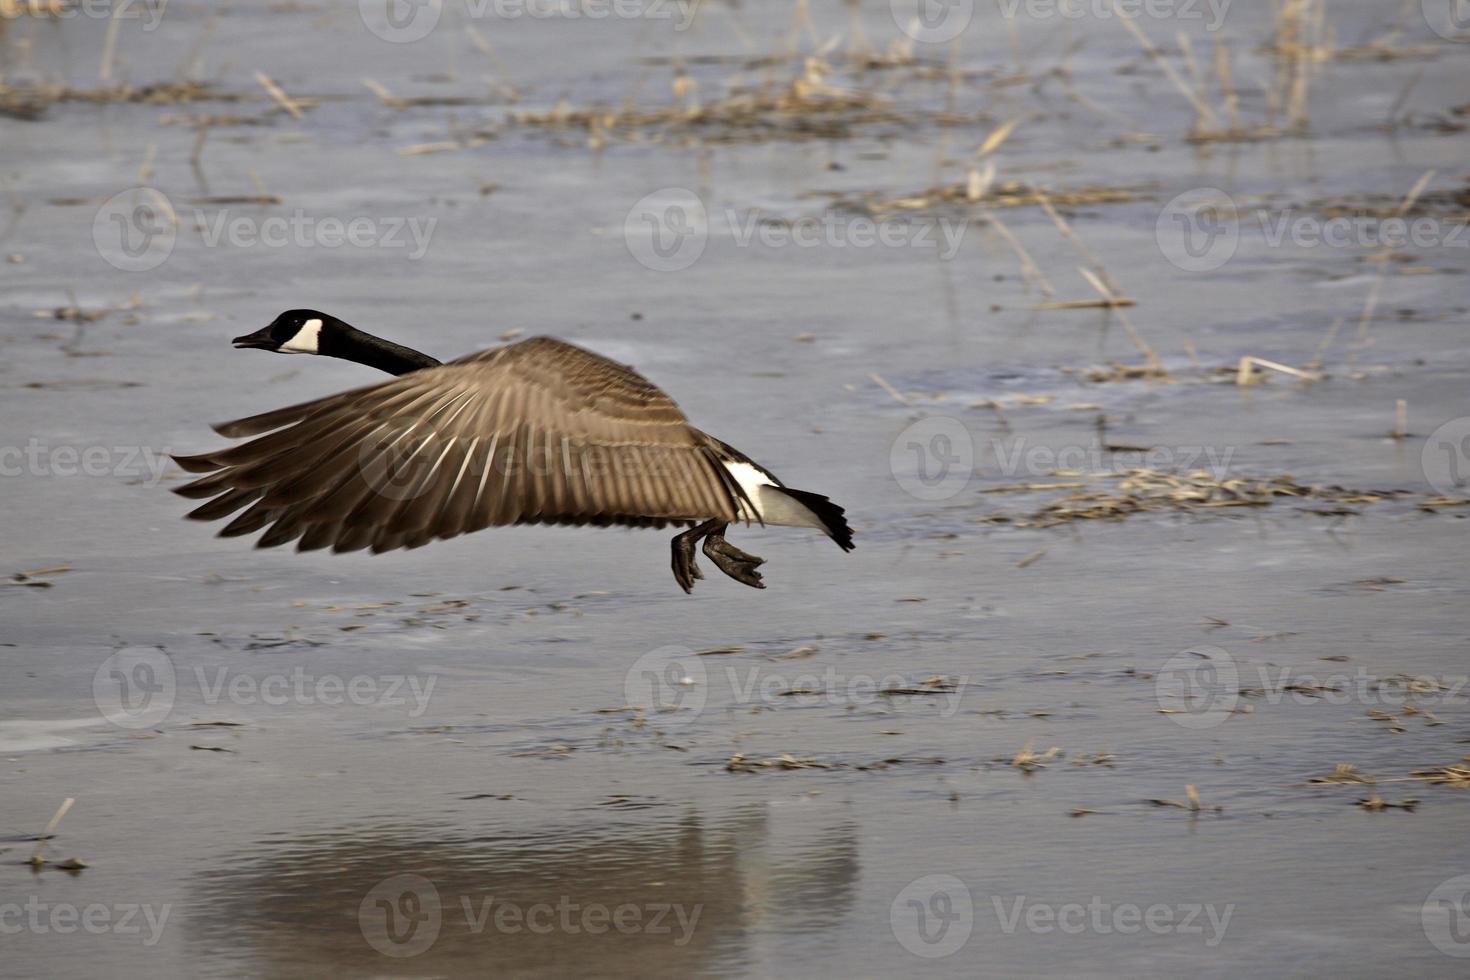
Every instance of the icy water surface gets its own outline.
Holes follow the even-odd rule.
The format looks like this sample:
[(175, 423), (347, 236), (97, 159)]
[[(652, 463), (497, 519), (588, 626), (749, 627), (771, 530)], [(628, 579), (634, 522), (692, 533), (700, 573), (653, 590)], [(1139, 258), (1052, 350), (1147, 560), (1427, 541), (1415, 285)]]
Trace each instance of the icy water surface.
[[(1463, 976), (1470, 956), (1470, 790), (1445, 771), (1469, 754), (1464, 475), (1468, 472), (1466, 45), (1433, 5), (1329, 2), (1321, 38), (1308, 26), (1306, 130), (1291, 132), (1281, 92), (1268, 4), (1196, 5), (1139, 22), (1176, 73), (1226, 119), (1214, 43), (1229, 45), (1241, 138), (1190, 142), (1192, 106), (1106, 8), (979, 5), (955, 42), (906, 41), (887, 3), (859, 3), (870, 68), (844, 5), (815, 3), (809, 27), (780, 3), (700, 4), (695, 18), (569, 17), (575, 3), (529, 13), (450, 2), (422, 40), (382, 40), (353, 6), (173, 2), (153, 29), (123, 21), (112, 56), (114, 82), (206, 81), (215, 97), (183, 103), (57, 101), (35, 120), (1, 115), (0, 426), (5, 512), (0, 627), (0, 975), (20, 977), (613, 976)], [(260, 551), (189, 522), (165, 454), (220, 446), (207, 425), (376, 381), (348, 362), (232, 351), (227, 342), (292, 307), (315, 307), (445, 359), (495, 344), (509, 331), (556, 334), (638, 367), (710, 432), (847, 508), (859, 545), (850, 555), (806, 531), (732, 528), (731, 541), (766, 558), (764, 592), (707, 572), (690, 597), (671, 581), (666, 533), (528, 528), (494, 530), (380, 558)], [(802, 81), (873, 98), (847, 114), (773, 113), (775, 128), (543, 125), (512, 115), (693, 105), (786, 86)], [(4, 39), (6, 84), (56, 83), (97, 92), (107, 21), (10, 22)], [(1085, 254), (1035, 204), (982, 210), (957, 198), (876, 222), (857, 205), (988, 178), (1049, 189)], [(1137, 514), (1049, 523), (1042, 508), (1068, 493), (1139, 507), (1138, 466), (1225, 488), (1207, 509), (1165, 492)], [(1099, 295), (1077, 268), (1104, 270), (1135, 306), (1119, 311), (1037, 309)], [(1422, 235), (1386, 253), (1374, 235), (1431, 170), (1407, 212)], [(1323, 376), (1234, 385), (1247, 355)], [(1240, 212), (1179, 224), (1204, 193), (1230, 195)], [(77, 799), (32, 871), (34, 841), (65, 798)], [(257, 70), (302, 104), (299, 121), (269, 100)], [(366, 220), (357, 243), (336, 244), (324, 221)], [(1143, 377), (1133, 329), (1169, 376)], [(1028, 277), (997, 216), (1051, 285)], [(153, 226), (161, 193), (179, 222)]]

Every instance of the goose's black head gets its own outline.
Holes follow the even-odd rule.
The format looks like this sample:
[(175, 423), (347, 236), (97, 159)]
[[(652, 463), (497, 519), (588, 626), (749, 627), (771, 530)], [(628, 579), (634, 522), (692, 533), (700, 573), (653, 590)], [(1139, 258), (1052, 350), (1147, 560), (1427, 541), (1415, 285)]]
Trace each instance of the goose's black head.
[(438, 365), (439, 361), (425, 354), (366, 333), (330, 315), (309, 308), (284, 311), (268, 326), (254, 333), (235, 338), (232, 342), (236, 348), (252, 348), (284, 353), (316, 354), (348, 360), (398, 375)]
[(283, 312), (268, 326), (254, 333), (235, 338), (232, 343), (237, 349), (250, 348), (261, 349), (284, 353), (295, 353), (335, 355), (340, 344), (348, 340), (352, 328), (336, 318), (316, 310), (298, 309)]

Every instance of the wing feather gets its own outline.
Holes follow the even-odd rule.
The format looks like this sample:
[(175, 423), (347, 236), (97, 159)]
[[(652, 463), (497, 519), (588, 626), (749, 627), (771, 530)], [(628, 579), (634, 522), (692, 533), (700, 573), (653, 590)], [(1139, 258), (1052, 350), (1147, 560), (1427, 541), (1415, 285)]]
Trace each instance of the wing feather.
[(535, 338), (366, 387), (216, 426), (221, 435), (252, 438), (229, 448), (179, 459), (181, 467), (202, 477), (177, 489), (183, 496), (208, 500), (190, 515), (208, 521), (244, 508), (220, 533), (233, 536), (268, 528), (257, 544), (265, 547), (296, 541), (300, 550), (393, 550), (498, 525), (533, 523), (660, 526), (717, 518), (735, 520), (741, 493), (721, 462), (730, 458), (725, 445), (693, 428), (668, 396), (628, 367), (551, 338)]

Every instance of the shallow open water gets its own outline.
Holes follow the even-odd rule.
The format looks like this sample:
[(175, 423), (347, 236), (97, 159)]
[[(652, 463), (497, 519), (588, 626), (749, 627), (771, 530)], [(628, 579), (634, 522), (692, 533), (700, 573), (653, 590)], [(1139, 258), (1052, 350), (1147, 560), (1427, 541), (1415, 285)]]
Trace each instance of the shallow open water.
[[(1116, 22), (1021, 16), (1013, 36), (986, 3), (956, 45), (917, 45), (922, 62), (972, 71), (953, 99), (961, 123), (936, 125), (948, 83), (892, 68), (863, 77), (914, 118), (827, 139), (587, 144), (587, 132), (504, 125), (506, 112), (671, 99), (669, 58), (683, 58), (705, 101), (768, 70), (739, 62), (786, 49), (788, 5), (707, 3), (687, 32), (659, 20), (481, 17), (455, 3), (423, 41), (388, 44), (366, 28), (355, 7), (173, 2), (153, 32), (121, 27), (117, 74), (136, 84), (194, 76), (256, 101), (181, 105), (57, 103), (37, 122), (0, 117), (1, 175), (15, 218), (1, 220), (0, 372), (0, 444), (36, 452), (4, 485), (5, 574), (68, 566), (0, 590), (0, 976), (778, 976), (1464, 976), (1470, 790), (1399, 779), (1468, 754), (1465, 508), (1420, 509), (1450, 477), (1429, 436), (1467, 413), (1466, 250), (1451, 243), (1401, 251), (1380, 281), (1371, 246), (1275, 245), (1249, 220), (1224, 267), (1191, 273), (1166, 259), (1159, 218), (1176, 195), (1202, 187), (1311, 218), (1324, 198), (1400, 200), (1429, 169), (1436, 194), (1465, 188), (1463, 110), (1470, 46), (1441, 38), (1415, 12), (1395, 42), (1427, 53), (1317, 65), (1306, 136), (1191, 145), (1189, 105)], [(447, 359), (518, 330), (559, 335), (634, 365), (676, 398), (695, 423), (847, 508), (859, 548), (848, 556), (806, 531), (732, 530), (732, 541), (768, 559), (759, 593), (713, 572), (687, 597), (671, 581), (666, 533), (530, 528), (496, 530), (380, 558), (260, 551), (183, 520), (176, 473), (149, 462), (219, 444), (206, 425), (374, 381), (356, 364), (232, 351), (226, 342), (291, 307), (314, 307)], [(1138, 304), (1127, 314), (1176, 379), (1090, 382), (1088, 368), (1140, 359), (1115, 313), (1037, 310), (1010, 247), (968, 210), (958, 249), (853, 246), (851, 213), (833, 210), (837, 239), (809, 247), (740, 239), (751, 209), (785, 220), (828, 214), (826, 193), (903, 195), (964, 176), (977, 144), (1010, 118), (1024, 121), (995, 154), (999, 180), (1131, 188), (1134, 200), (1064, 209), (1079, 235)], [(1091, 455), (1102, 413), (1108, 443), (1157, 448), (1175, 466), (1407, 495), (1356, 504), (1285, 498), (1268, 507), (1156, 513), (1035, 530), (979, 520), (1039, 508), (1048, 495), (985, 492), (1129, 458)], [(435, 222), (421, 257), (414, 248), (208, 243), (215, 221), (293, 215)], [(167, 261), (143, 272), (115, 269), (93, 237), (102, 202), (140, 183), (166, 194), (182, 221)], [(94, 88), (106, 21), (10, 24), (5, 70)], [(695, 192), (710, 216), (703, 254), (685, 269), (647, 268), (624, 234), (641, 198), (673, 188)], [(1267, 5), (1236, 4), (1226, 16), (1246, 118), (1261, 119), (1272, 74)], [(1065, 300), (1092, 297), (1079, 256), (1037, 207), (998, 211)], [(973, 440), (974, 474), (936, 500), (917, 475), (939, 417)], [(1236, 387), (1212, 372), (1250, 355), (1300, 367), (1342, 319), (1319, 382)], [(489, 75), (522, 91), (519, 105), (387, 107), (361, 84), (367, 76), (399, 96), (486, 94)], [(1383, 35), (1399, 5), (1342, 0), (1327, 11), (1340, 46)], [(77, 798), (45, 856), (88, 863), (78, 874), (22, 864), (64, 798)], [(294, 122), (258, 98), (255, 70), (320, 103)], [(239, 113), (263, 122), (212, 128), (196, 174), (186, 113)], [(1143, 21), (1161, 46), (1184, 29), (1206, 61), (1212, 36), (1198, 20)], [(879, 48), (901, 36), (886, 4), (863, 3), (863, 26)], [(105, 447), (105, 473), (72, 476), (63, 448)], [(495, 138), (440, 153), (400, 152), (491, 127)], [(845, 12), (815, 10), (816, 44), (848, 29)], [(35, 315), (73, 303), (108, 315), (85, 325)], [(1309, 784), (1345, 762), (1379, 783)], [(280, 205), (194, 203), (265, 189)], [(1446, 235), (1463, 226), (1463, 206), (1433, 211)], [(1397, 400), (1407, 401), (1409, 438), (1391, 439)], [(1414, 809), (1358, 807), (1373, 795)]]

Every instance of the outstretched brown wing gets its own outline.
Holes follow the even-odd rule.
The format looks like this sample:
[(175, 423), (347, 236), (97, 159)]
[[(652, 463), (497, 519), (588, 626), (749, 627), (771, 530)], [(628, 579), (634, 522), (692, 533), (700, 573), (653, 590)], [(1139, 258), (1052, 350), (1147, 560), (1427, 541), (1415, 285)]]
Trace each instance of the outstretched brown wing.
[(217, 426), (223, 436), (256, 438), (220, 451), (175, 459), (189, 472), (209, 474), (176, 490), (187, 498), (212, 498), (187, 516), (212, 521), (246, 508), (221, 531), (222, 536), (242, 535), (270, 526), (257, 545), (265, 548), (298, 540), (298, 549), (385, 550), (420, 545), (499, 524), (681, 525), (713, 518), (736, 520), (739, 489), (721, 463), (723, 445), (691, 426), (670, 397), (630, 368), (559, 340), (538, 337), (367, 387)]

